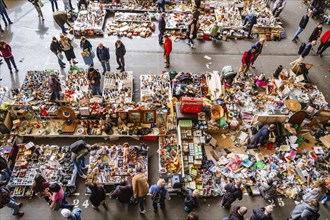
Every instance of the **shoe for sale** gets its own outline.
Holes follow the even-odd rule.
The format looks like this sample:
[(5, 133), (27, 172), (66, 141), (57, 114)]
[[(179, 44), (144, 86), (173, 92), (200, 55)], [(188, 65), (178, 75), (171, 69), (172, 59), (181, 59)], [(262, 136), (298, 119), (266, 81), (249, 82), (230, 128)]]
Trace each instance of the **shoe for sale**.
[(119, 66), (116, 68), (118, 70), (122, 68), (123, 67)]
[(21, 217), (25, 214), (24, 213), (23, 211), (20, 211), (16, 214), (12, 214), (15, 216)]
[(139, 212), (142, 214), (145, 214), (146, 212), (146, 210), (140, 210), (139, 208)]
[(81, 178), (86, 179), (87, 177), (84, 173), (83, 175), (79, 175)]

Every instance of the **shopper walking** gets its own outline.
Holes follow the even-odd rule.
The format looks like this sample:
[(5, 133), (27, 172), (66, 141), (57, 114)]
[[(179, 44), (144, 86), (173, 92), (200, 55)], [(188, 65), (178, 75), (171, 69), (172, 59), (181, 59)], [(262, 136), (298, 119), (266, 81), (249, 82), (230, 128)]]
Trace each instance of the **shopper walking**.
[(164, 39), (164, 54), (165, 68), (169, 68), (170, 66), (170, 54), (172, 50), (172, 41), (167, 34), (166, 36), (165, 34)]
[(268, 179), (267, 181), (263, 181), (258, 187), (260, 192), (260, 195), (266, 200), (271, 200), (276, 198), (277, 196), (277, 189), (276, 185), (273, 180), (274, 179)]
[(305, 57), (309, 55), (310, 51), (312, 48), (313, 47), (317, 44), (317, 41), (315, 40), (311, 41), (313, 42), (308, 42), (305, 46), (303, 50), (298, 58), (298, 59), (295, 60), (290, 63), (291, 67), (293, 67), (298, 64), (302, 63), (304, 61)]
[(121, 70), (121, 72), (124, 72), (125, 70), (125, 61), (124, 57), (126, 53), (126, 49), (124, 44), (123, 44), (121, 40), (117, 40), (115, 44), (116, 51), (115, 49), (116, 56), (116, 60), (118, 65), (117, 70)]
[(48, 204), (50, 200), (49, 198), (45, 192), (46, 189), (50, 187), (50, 183), (40, 174), (37, 174), (34, 179), (34, 181), (31, 187), (33, 194), (35, 194), (40, 197), (43, 197)]
[(272, 14), (275, 16), (273, 17), (278, 17), (283, 10), (286, 5), (286, 0), (276, 0), (273, 7)]
[(269, 205), (263, 208), (257, 208), (253, 209), (253, 214), (250, 218), (250, 220), (273, 220), (272, 216), (271, 215), (273, 211), (273, 206), (271, 205)]
[(311, 199), (306, 202), (303, 202), (295, 206), (296, 207), (292, 210), (291, 215), (292, 220), (309, 219), (318, 219), (320, 215), (318, 214), (319, 208), (319, 202), (315, 199)]
[(13, 24), (13, 23), (9, 17), (7, 12), (7, 8), (4, 1), (2, 0), (0, 0), (0, 15), (1, 15), (4, 22), (5, 26), (8, 26), (8, 24)]
[(81, 39), (80, 43), (80, 47), (83, 51), (82, 54), (85, 64), (90, 66), (93, 67), (94, 65), (93, 59), (95, 56), (95, 55), (92, 49), (92, 44), (87, 40), (85, 36), (82, 36)]
[(6, 185), (8, 182), (10, 178), (12, 172), (8, 164), (7, 160), (0, 155), (0, 185)]
[(0, 40), (0, 50), (1, 54), (0, 56), (4, 58), (10, 72), (10, 74), (14, 73), (12, 71), (11, 63), (14, 66), (16, 73), (19, 71), (15, 62), (11, 47), (7, 42), (2, 40), (1, 42)]
[(21, 217), (25, 214), (24, 213), (23, 211), (20, 211), (20, 207), (22, 207), (22, 203), (16, 203), (15, 199), (11, 195), (11, 194), (10, 190), (5, 187), (4, 185), (0, 185), (0, 209), (1, 209), (5, 206), (12, 209), (12, 215), (16, 216)]
[(57, 73), (52, 72), (49, 76), (48, 80), (48, 84), (50, 89), (54, 95), (55, 100), (61, 100), (61, 93), (62, 89), (61, 88), (61, 84), (59, 79), (57, 75), (55, 74)]
[(232, 212), (230, 214), (228, 218), (228, 220), (244, 220), (244, 216), (247, 212), (248, 209), (245, 207), (235, 206), (237, 207), (234, 207)]
[(68, 14), (67, 16), (68, 12), (66, 11), (58, 11), (53, 13), (53, 17), (55, 22), (61, 29), (63, 34), (68, 34), (66, 33), (67, 29), (65, 28), (65, 24), (67, 24), (71, 29), (72, 27), (72, 26), (68, 19)]
[(100, 61), (103, 68), (103, 72), (102, 75), (104, 75), (106, 71), (110, 71), (110, 59), (109, 48), (103, 47), (105, 46), (101, 43), (100, 43), (97, 48), (96, 53), (99, 60)]
[(91, 147), (84, 142), (86, 141), (80, 140), (77, 141), (70, 145), (71, 159), (75, 167), (75, 170), (81, 178), (86, 179), (86, 175), (84, 174), (82, 170), (88, 168), (85, 163), (85, 156), (93, 149), (95, 149), (95, 146)]
[(254, 59), (256, 50), (258, 48), (254, 45), (253, 45), (250, 50), (244, 52), (242, 59), (242, 62), (239, 70), (239, 74), (243, 74), (245, 75)]
[(75, 206), (71, 204), (69, 204), (66, 200), (66, 196), (62, 187), (57, 183), (53, 183), (49, 186), (50, 187), (45, 189), (45, 194), (49, 197), (50, 201), (50, 208), (53, 210), (57, 211), (61, 208), (67, 208), (71, 209)]
[(195, 48), (193, 40), (194, 39), (196, 34), (197, 34), (197, 21), (195, 20), (194, 19), (193, 15), (189, 15), (189, 20), (187, 24), (188, 28), (187, 26), (187, 31), (186, 36), (187, 40), (186, 42), (191, 48)]
[(321, 36), (322, 32), (323, 24), (321, 21), (313, 31), (309, 38), (308, 42), (317, 41), (317, 39)]
[(104, 188), (101, 186), (99, 186), (95, 183), (87, 183), (86, 186), (90, 191), (91, 193), (89, 199), (91, 203), (93, 208), (96, 209), (101, 205), (107, 210), (108, 210), (108, 208), (106, 204), (106, 196)]
[(251, 34), (253, 27), (257, 22), (257, 16), (253, 14), (249, 14), (245, 17), (243, 25), (248, 32), (248, 36), (246, 37), (251, 38)]
[(191, 212), (189, 213), (188, 214), (186, 220), (199, 220), (199, 217), (197, 213), (195, 212)]
[(62, 216), (68, 220), (82, 220), (81, 213), (82, 212), (81, 209), (76, 207), (77, 208), (75, 208), (71, 211), (68, 209), (62, 209), (61, 212)]
[(36, 10), (38, 14), (38, 17), (43, 19), (41, 20), (44, 20), (43, 14), (41, 8), (40, 3), (39, 5), (39, 0), (27, 0), (32, 3)]
[(231, 205), (236, 199), (241, 200), (243, 195), (241, 187), (242, 182), (243, 181), (239, 179), (235, 181), (235, 182), (227, 184), (224, 188), (225, 190), (225, 192), (221, 201), (221, 203), (220, 203), (223, 208), (230, 208)]
[(110, 198), (113, 199), (118, 199), (119, 202), (126, 203), (130, 203), (130, 198), (131, 198), (133, 194), (133, 190), (131, 180), (127, 179), (120, 184), (122, 185), (118, 185), (115, 190), (111, 193)]
[(150, 188), (149, 192), (151, 195), (152, 200), (153, 204), (154, 211), (157, 211), (158, 207), (158, 203), (159, 204), (161, 209), (164, 209), (165, 207), (165, 199), (169, 200), (170, 199), (168, 191), (165, 187), (166, 183), (164, 179), (159, 179), (156, 185), (152, 185)]
[(298, 37), (303, 31), (306, 27), (309, 21), (309, 19), (312, 15), (312, 13), (313, 12), (309, 11), (304, 15), (303, 15), (299, 23), (298, 29), (294, 35), (292, 39), (293, 42), (297, 43), (297, 39)]
[(254, 44), (256, 47), (255, 53), (253, 61), (252, 61), (250, 66), (254, 69), (255, 68), (254, 65), (253, 67), (254, 63), (258, 57), (262, 52), (264, 43), (265, 43), (265, 38), (261, 38), (259, 41)]
[(60, 44), (56, 37), (54, 36), (52, 39), (52, 41), (50, 45), (50, 49), (56, 56), (59, 64), (61, 68), (65, 68), (65, 64), (66, 65), (62, 60), (63, 58), (61, 45)]
[(187, 191), (188, 193), (186, 197), (185, 196), (184, 205), (184, 211), (189, 213), (198, 207), (198, 200), (200, 193), (197, 189), (193, 191), (189, 189)]
[(132, 180), (133, 194), (134, 198), (139, 201), (139, 211), (141, 214), (145, 214), (146, 210), (145, 210), (144, 206), (146, 195), (147, 195), (149, 190), (149, 186), (147, 181), (147, 177), (145, 173), (141, 170), (143, 169), (139, 167), (136, 169), (137, 175), (134, 176)]
[(165, 7), (166, 1), (164, 0), (157, 0), (156, 2), (157, 10), (158, 8), (158, 13), (165, 12)]
[(70, 1), (68, 0), (63, 0), (64, 8), (64, 10), (68, 10), (71, 9), (70, 5)]
[(100, 88), (101, 82), (101, 76), (99, 72), (95, 69), (92, 67), (91, 66), (88, 70), (87, 78), (89, 82), (90, 88), (91, 86), (92, 94), (95, 95), (102, 95), (101, 86)]
[(158, 40), (160, 45), (164, 44), (163, 43), (163, 39), (166, 27), (166, 23), (165, 19), (166, 15), (163, 11), (159, 17), (158, 22), (158, 27), (159, 31)]
[(330, 46), (330, 30), (328, 30), (321, 36), (320, 40), (320, 44), (317, 50), (317, 54), (321, 57), (322, 57), (322, 53)]
[(266, 144), (268, 140), (270, 132), (274, 131), (276, 127), (275, 124), (269, 124), (271, 125), (265, 124), (267, 125), (263, 125), (260, 130), (256, 133), (252, 141), (251, 140), (251, 144), (249, 144), (245, 150), (247, 151), (249, 149), (255, 149), (261, 146)]
[(61, 50), (64, 51), (67, 61), (69, 62), (71, 67), (77, 63), (79, 62), (75, 61), (76, 56), (75, 55), (71, 40), (63, 34), (61, 32), (60, 37), (60, 42)]
[(59, 10), (58, 7), (57, 0), (49, 0), (51, 3), (52, 11), (55, 12), (55, 7), (57, 12)]

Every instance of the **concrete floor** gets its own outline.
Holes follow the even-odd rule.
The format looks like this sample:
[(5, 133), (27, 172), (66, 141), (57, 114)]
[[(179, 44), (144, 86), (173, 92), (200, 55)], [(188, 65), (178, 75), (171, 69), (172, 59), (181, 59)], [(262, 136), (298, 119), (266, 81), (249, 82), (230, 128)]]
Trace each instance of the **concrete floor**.
[[(56, 57), (49, 49), (52, 36), (59, 36), (60, 28), (53, 22), (50, 1), (42, 1), (46, 4), (42, 9), (45, 16), (45, 22), (39, 21), (35, 9), (29, 2), (20, 0), (7, 1), (9, 15), (14, 24), (8, 27), (5, 33), (1, 33), (1, 38), (7, 41), (12, 47), (14, 56), (20, 71), (16, 74), (10, 75), (5, 63), (1, 68), (2, 80), (1, 85), (16, 88), (21, 86), (27, 70), (41, 70), (45, 68), (59, 68)], [(256, 40), (242, 40), (213, 43), (209, 42), (199, 42), (195, 40), (197, 49), (191, 49), (183, 41), (173, 42), (173, 51), (171, 55), (171, 69), (178, 71), (190, 71), (196, 73), (214, 70), (221, 70), (224, 65), (232, 65), (238, 70), (243, 52), (251, 46)], [(256, 63), (256, 73), (264, 73), (269, 77), (279, 64), (289, 69), (289, 63), (297, 58), (298, 44), (292, 43), (290, 39), (295, 32), (300, 19), (306, 8), (300, 1), (292, 0), (287, 2), (288, 3), (281, 16), (288, 38), (278, 42), (266, 42), (263, 52)], [(82, 205), (88, 198), (84, 193), (83, 180), (78, 180), (78, 196), (72, 196), (69, 200), (79, 202), (78, 206), (83, 209), (83, 219), (185, 219), (186, 215), (183, 210), (183, 197), (178, 196), (169, 201), (165, 212), (153, 213), (150, 198), (147, 205), (148, 211), (145, 216), (139, 214), (136, 207), (131, 207), (112, 200), (108, 201), (110, 207), (109, 212), (93, 210), (90, 205), (86, 207)], [(139, 99), (139, 84), (138, 79), (139, 74), (158, 73), (164, 71), (163, 64), (162, 48), (157, 44), (157, 32), (149, 39), (122, 39), (127, 48), (126, 63), (126, 70), (134, 70), (135, 81), (134, 85), (136, 89), (134, 96), (135, 101)], [(330, 82), (328, 69), (330, 68), (330, 50), (325, 51), (323, 59), (315, 55), (316, 47), (306, 59), (306, 63), (311, 63), (315, 65), (310, 71), (310, 77), (313, 83), (317, 85), (324, 94), (328, 102), (330, 101)], [(35, 198), (20, 200), (25, 203), (22, 209), (25, 213), (23, 219), (63, 219), (59, 212), (51, 212), (43, 201)], [(201, 205), (197, 211), (201, 219), (221, 219), (228, 215), (228, 211), (222, 209), (219, 204), (220, 198), (201, 199)], [(149, 180), (151, 184), (156, 183), (158, 176), (158, 156), (157, 152), (158, 147), (156, 142), (147, 142), (151, 148), (149, 159)], [(286, 220), (294, 206), (294, 202), (286, 198), (281, 198), (283, 202), (275, 203), (273, 218), (277, 220)], [(243, 200), (234, 203), (238, 205), (245, 205), (250, 209), (246, 217), (250, 216), (253, 208), (264, 206), (268, 203), (259, 197), (244, 196)], [(98, 38), (90, 39), (95, 48), (100, 41), (111, 49), (111, 67), (113, 71), (117, 66), (115, 60), (114, 47), (115, 37)], [(300, 36), (301, 40), (305, 42), (316, 25), (316, 21), (310, 20), (308, 26)], [(43, 143), (71, 144), (74, 140), (42, 139), (32, 141)], [(8, 208), (2, 208), (0, 212), (0, 219), (13, 219)], [(329, 206), (321, 206), (321, 220), (329, 219)], [(80, 55), (80, 49), (75, 50), (79, 62), (78, 66), (86, 67)], [(64, 8), (62, 1), (58, 1), (60, 10)], [(211, 61), (204, 59), (205, 55), (211, 56)], [(95, 60), (96, 68), (101, 68), (100, 64)], [(92, 143), (97, 140), (87, 139)], [(207, 69), (206, 64), (212, 62)], [(324, 31), (330, 28), (325, 26)], [(131, 144), (133, 140), (128, 140)]]

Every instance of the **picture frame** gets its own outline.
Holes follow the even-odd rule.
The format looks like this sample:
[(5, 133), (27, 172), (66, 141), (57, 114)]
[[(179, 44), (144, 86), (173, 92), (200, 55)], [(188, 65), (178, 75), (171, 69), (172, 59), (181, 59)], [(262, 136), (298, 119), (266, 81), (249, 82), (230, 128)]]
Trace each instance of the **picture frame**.
[(144, 110), (142, 116), (143, 114), (142, 121), (144, 124), (148, 124), (155, 123), (156, 121), (156, 111), (154, 110)]
[(138, 110), (131, 110), (129, 111), (128, 112), (129, 122), (134, 123), (141, 123), (142, 119), (141, 116), (141, 112)]

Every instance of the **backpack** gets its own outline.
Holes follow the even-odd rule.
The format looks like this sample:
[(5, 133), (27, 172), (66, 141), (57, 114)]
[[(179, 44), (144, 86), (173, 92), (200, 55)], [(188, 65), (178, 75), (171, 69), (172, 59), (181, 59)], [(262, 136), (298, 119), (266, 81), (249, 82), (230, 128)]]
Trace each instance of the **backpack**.
[(156, 189), (152, 195), (152, 201), (156, 203), (160, 203), (162, 195), (162, 189)]
[(302, 55), (301, 54), (305, 48), (306, 47), (306, 43), (302, 42), (300, 46), (298, 51), (298, 55)]
[(10, 202), (10, 194), (6, 189), (2, 188), (0, 191), (0, 209), (2, 208)]

